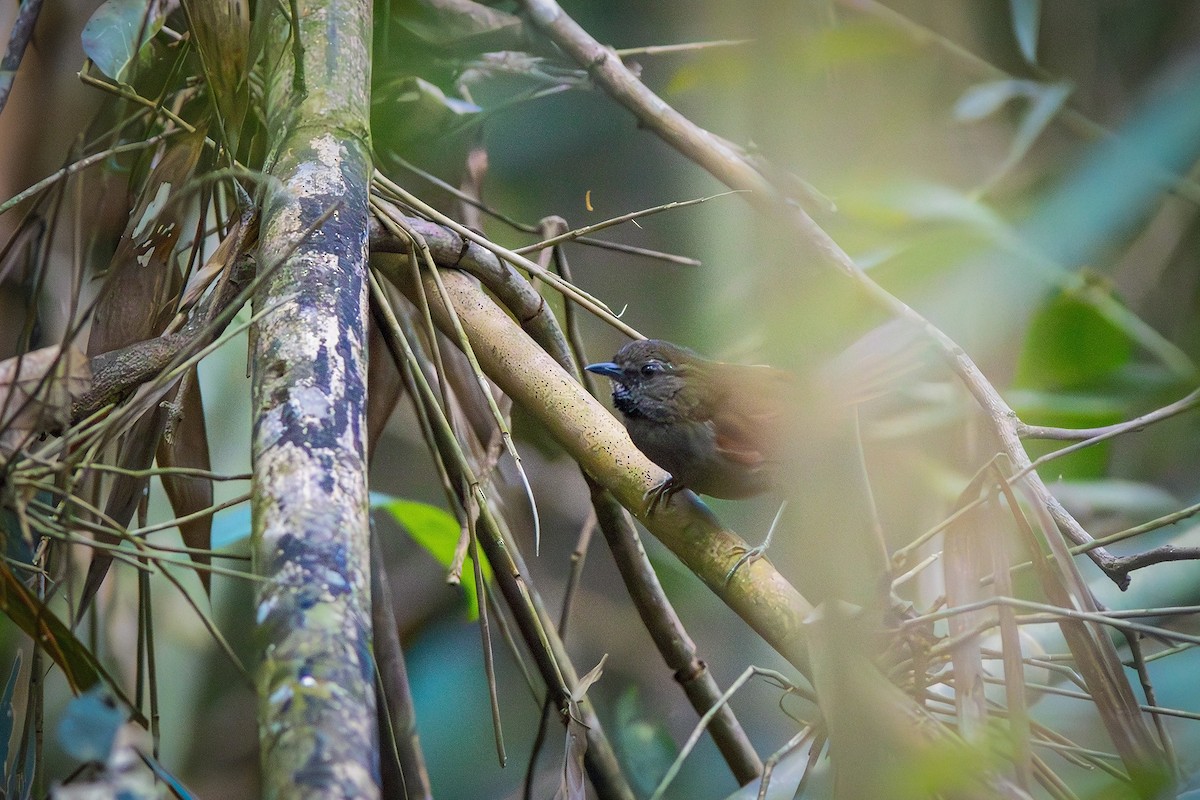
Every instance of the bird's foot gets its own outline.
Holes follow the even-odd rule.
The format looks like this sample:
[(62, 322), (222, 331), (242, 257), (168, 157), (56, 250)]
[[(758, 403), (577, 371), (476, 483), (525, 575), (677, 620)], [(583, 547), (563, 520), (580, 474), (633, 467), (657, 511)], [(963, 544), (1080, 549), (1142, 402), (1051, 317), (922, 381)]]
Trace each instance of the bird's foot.
[(766, 548), (765, 544), (745, 549), (744, 553), (726, 574), (724, 582), (727, 586), (734, 576), (738, 569), (747, 564), (759, 559), (765, 554)]
[(658, 508), (664, 505), (669, 501), (670, 497), (685, 488), (682, 484), (678, 483), (672, 475), (653, 487), (645, 493), (644, 498), (646, 502), (646, 513), (651, 514)]
[(737, 570), (744, 565), (762, 557), (766, 551), (787, 507), (788, 503), (785, 499), (780, 505), (762, 544), (748, 549), (740, 546), (736, 549), (745, 550), (744, 554), (725, 575), (725, 585), (729, 584)]

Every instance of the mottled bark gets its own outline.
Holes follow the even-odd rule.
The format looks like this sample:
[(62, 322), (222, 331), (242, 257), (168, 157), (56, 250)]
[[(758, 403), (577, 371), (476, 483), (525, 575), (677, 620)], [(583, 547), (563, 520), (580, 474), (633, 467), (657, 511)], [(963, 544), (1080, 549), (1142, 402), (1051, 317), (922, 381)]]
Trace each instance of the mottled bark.
[(294, 40), (284, 3), (264, 6), (263, 13), (276, 13), (266, 63), (279, 65), (268, 82), (268, 113), (272, 176), (263, 212), (259, 268), (271, 271), (255, 297), (255, 312), (269, 312), (254, 328), (252, 360), (254, 401), (254, 532), (256, 571), (265, 579), (258, 598), (260, 728), (265, 798), (367, 798), (380, 796), (371, 627), (366, 442), (366, 325), (367, 189), (371, 168), (367, 141), (370, 73), (371, 5), (364, 0), (298, 1)]

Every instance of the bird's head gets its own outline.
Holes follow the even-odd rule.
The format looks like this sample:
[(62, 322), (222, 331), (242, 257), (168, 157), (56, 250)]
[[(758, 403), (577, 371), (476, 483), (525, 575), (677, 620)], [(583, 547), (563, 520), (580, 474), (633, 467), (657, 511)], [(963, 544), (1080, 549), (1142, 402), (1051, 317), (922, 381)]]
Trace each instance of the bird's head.
[(643, 417), (660, 422), (670, 422), (687, 415), (702, 401), (704, 360), (692, 351), (665, 341), (649, 339), (633, 341), (622, 347), (615, 355), (612, 361), (592, 364), (585, 367), (588, 371), (610, 378), (613, 382), (613, 399), (615, 407), (627, 417)]

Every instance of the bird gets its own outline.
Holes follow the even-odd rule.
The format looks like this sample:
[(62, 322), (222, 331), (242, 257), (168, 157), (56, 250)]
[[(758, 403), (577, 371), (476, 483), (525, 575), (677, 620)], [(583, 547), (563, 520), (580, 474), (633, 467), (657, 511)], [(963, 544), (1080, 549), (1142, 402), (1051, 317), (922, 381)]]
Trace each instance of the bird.
[(870, 494), (862, 469), (858, 411), (861, 404), (898, 392), (925, 370), (929, 347), (919, 331), (895, 319), (869, 331), (837, 355), (800, 374), (768, 366), (724, 363), (662, 339), (638, 339), (621, 346), (611, 361), (589, 364), (585, 370), (612, 379), (612, 400), (635, 446), (670, 475), (646, 493), (646, 514), (652, 513), (682, 488), (720, 499), (743, 499), (770, 493), (782, 501), (762, 545), (748, 549), (726, 574), (726, 583), (742, 565), (764, 554), (791, 498), (805, 502), (804, 518), (815, 519), (833, 535), (839, 526), (857, 526), (856, 517), (845, 510), (842, 496), (828, 493), (829, 487), (851, 484)]
[[(647, 492), (647, 514), (652, 512), (683, 488), (716, 498), (741, 499), (784, 488), (789, 460), (796, 458), (792, 444), (796, 410), (802, 399), (802, 384), (794, 374), (773, 367), (732, 364), (706, 358), (689, 349), (661, 339), (634, 340), (620, 348), (611, 361), (587, 365), (586, 370), (613, 380), (612, 400), (632, 440), (645, 455), (669, 473), (669, 477)], [(749, 549), (727, 574), (727, 582), (741, 565), (763, 554), (783, 512), (782, 506), (763, 544)]]

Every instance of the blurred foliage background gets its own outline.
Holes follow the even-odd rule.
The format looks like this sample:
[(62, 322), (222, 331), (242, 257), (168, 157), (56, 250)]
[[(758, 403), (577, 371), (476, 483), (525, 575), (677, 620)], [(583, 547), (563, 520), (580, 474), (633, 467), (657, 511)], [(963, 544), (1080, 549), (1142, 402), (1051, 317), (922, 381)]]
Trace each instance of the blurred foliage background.
[[(829, 201), (815, 218), (872, 276), (956, 339), (1030, 425), (1103, 426), (1158, 408), (1195, 388), (1200, 337), (1196, 161), (1200, 144), (1200, 6), (1189, 0), (1066, 2), (899, 0), (663, 1), (566, 3), (567, 10), (598, 39), (618, 49), (721, 40), (717, 45), (626, 56), (649, 86), (693, 120), (806, 181)], [(451, 198), (401, 165), (401, 159), (457, 186), (471, 147), (487, 150), (484, 203), (528, 224), (558, 214), (574, 227), (673, 201), (719, 194), (723, 187), (647, 131), (544, 43), (523, 41), (501, 23), (467, 31), (451, 28), (432, 2), (379, 0), (377, 15), (373, 143), (381, 169), (449, 210)], [(578, 245), (568, 247), (575, 281), (644, 333), (730, 360), (803, 370), (828, 360), (885, 318), (857, 298), (842, 277), (797, 261), (779, 232), (734, 195), (609, 230), (615, 241), (698, 260), (690, 266)], [(378, 516), (435, 797), (518, 797), (539, 713), (513, 660), (500, 650), (497, 664), (510, 765), (496, 764), (478, 636), (461, 589), (446, 585), (443, 566), (385, 513)], [(603, 545), (592, 543), (567, 642), (584, 669), (608, 655), (603, 679), (590, 690), (639, 795), (650, 793), (696, 722), (628, 601)], [(200, 797), (255, 797), (257, 759), (252, 696), (179, 597), (163, 591), (156, 602), (164, 726), (162, 757)], [(941, 522), (988, 453), (962, 389), (946, 376), (871, 422), (867, 459), (884, 531), (895, 548)], [(1042, 475), (1094, 536), (1120, 530), (1197, 503), (1195, 418), (1185, 415), (1050, 463)], [(0, 123), (0, 194), (7, 198), (57, 168), (104, 98), (78, 84), (79, 32), (91, 8), (50, 4)], [(543, 523), (541, 556), (528, 562), (551, 608), (560, 604), (573, 549), (588, 518), (587, 490), (572, 462), (518, 410), (516, 425)], [(750, 663), (791, 673), (782, 660), (650, 537), (645, 538), (655, 568), (720, 685), (727, 685)], [(204, 361), (201, 368), (215, 471), (247, 473), (250, 414), (244, 336)], [(374, 459), (371, 488), (382, 494), (441, 505), (441, 490), (410, 410), (402, 402)], [(1094, 569), (1087, 573), (1102, 602), (1128, 609), (1200, 603), (1195, 562), (1149, 566), (1123, 595)], [(795, 733), (798, 703), (768, 684), (751, 682), (732, 703), (760, 753), (771, 753)], [(0, 356), (11, 356), (31, 307), (37, 307), (47, 343), (66, 318), (62, 292), (49, 288), (34, 299), (12, 279), (0, 287)], [(1159, 704), (1200, 715), (1195, 653), (1184, 647), (1151, 663)], [(705, 737), (668, 793), (668, 797), (721, 797), (738, 788)], [(105, 598), (107, 629), (94, 633), (101, 653), (128, 671), (130, 575), (117, 570)], [(1047, 693), (1031, 697), (1034, 713), (1085, 746), (1105, 748), (1088, 703)], [(250, 585), (216, 576), (213, 615), (235, 648), (250, 661)], [(783, 532), (769, 556), (784, 575), (820, 600), (822, 577), (804, 573), (812, 543)], [(768, 501), (711, 503), (721, 519), (753, 541), (775, 513)], [(1124, 797), (1103, 771), (1054, 762), (1080, 797)], [(1184, 775), (1200, 769), (1200, 721), (1169, 719)], [(249, 515), (236, 509), (218, 515), (213, 542), (243, 549)], [(593, 360), (606, 360), (622, 342), (615, 332), (586, 316), (581, 322)], [(1132, 551), (1167, 542), (1195, 546), (1200, 535), (1185, 521), (1125, 545)], [(894, 796), (927, 796), (954, 768), (927, 763)], [(550, 796), (562, 746), (554, 726), (534, 796)], [(503, 245), (527, 244), (536, 238), (485, 218), (484, 231)], [(924, 574), (901, 592), (920, 605), (939, 596), (938, 581)], [(1062, 652), (1056, 628), (1030, 633), (1042, 652)], [(14, 629), (2, 625), (8, 664), (23, 645)], [(794, 789), (804, 758), (776, 779)], [(521, 51), (529, 61), (487, 60), (496, 51)], [(151, 515), (171, 516), (155, 485)], [(805, 797), (827, 792), (820, 767)], [(510, 513), (524, 506), (514, 475)], [(217, 484), (217, 502), (245, 489)], [(1195, 622), (1183, 616), (1169, 624), (1196, 634)], [(10, 237), (14, 218), (0, 215), (0, 236)]]

